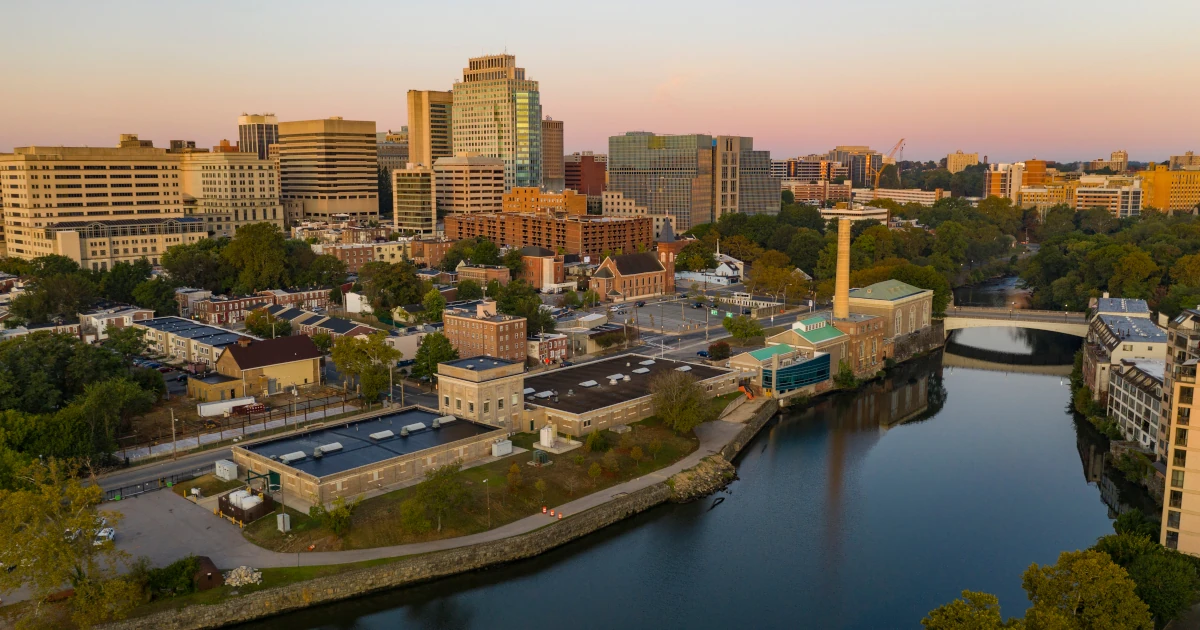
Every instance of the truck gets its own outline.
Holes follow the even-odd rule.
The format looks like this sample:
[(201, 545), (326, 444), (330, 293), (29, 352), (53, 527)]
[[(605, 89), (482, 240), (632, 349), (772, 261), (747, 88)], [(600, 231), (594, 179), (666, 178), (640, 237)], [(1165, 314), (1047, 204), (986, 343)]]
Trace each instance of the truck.
[(242, 406), (255, 403), (255, 398), (252, 396), (197, 404), (197, 412), (199, 416), (204, 417), (220, 416), (230, 412), (236, 407)]

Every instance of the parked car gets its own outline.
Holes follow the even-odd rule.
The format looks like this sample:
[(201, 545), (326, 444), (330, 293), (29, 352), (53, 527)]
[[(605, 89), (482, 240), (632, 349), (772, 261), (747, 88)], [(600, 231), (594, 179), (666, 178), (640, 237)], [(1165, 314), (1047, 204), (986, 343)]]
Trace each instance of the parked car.
[(692, 308), (697, 309), (705, 308), (705, 304), (701, 302), (695, 302), (692, 306)]
[(708, 358), (709, 356), (709, 352), (705, 350), (702, 350), (695, 353), (699, 356), (703, 358)]
[(640, 300), (635, 302), (636, 307), (642, 307), (646, 306), (646, 301), (642, 300)]
[(561, 366), (564, 367), (569, 367), (575, 364), (567, 360), (566, 362), (565, 360), (561, 362)]
[(753, 314), (752, 313), (752, 309), (748, 308), (745, 308), (742, 310), (742, 314), (747, 315)]
[(175, 368), (174, 368), (170, 366), (160, 366), (155, 369), (161, 373), (168, 373), (174, 371)]
[(115, 529), (110, 527), (105, 527), (98, 532), (93, 542), (93, 546), (101, 546), (107, 542), (110, 543), (115, 540)]
[(184, 373), (181, 373), (173, 378), (174, 381), (181, 382), (185, 381), (188, 377), (188, 375)]

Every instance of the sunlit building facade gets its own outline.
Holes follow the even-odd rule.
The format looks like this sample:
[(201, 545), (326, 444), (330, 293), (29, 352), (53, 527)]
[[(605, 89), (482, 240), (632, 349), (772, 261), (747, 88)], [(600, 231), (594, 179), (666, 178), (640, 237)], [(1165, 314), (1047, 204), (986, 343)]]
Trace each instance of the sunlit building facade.
[(525, 69), (515, 66), (515, 56), (505, 54), (471, 58), (461, 81), (455, 83), (452, 92), (452, 127), (453, 149), (456, 154), (467, 152), (502, 159), (505, 170), (505, 189), (515, 186), (540, 186), (542, 182), (542, 118), (538, 82), (526, 79)]

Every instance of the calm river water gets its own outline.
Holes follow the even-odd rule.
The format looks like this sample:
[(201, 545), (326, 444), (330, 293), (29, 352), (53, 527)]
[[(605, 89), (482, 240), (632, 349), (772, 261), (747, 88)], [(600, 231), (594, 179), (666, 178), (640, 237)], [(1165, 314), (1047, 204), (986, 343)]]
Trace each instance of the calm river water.
[[(905, 365), (863, 391), (824, 399), (803, 411), (784, 414), (749, 445), (738, 462), (739, 478), (715, 508), (712, 500), (660, 507), (533, 560), (263, 621), (248, 629), (521, 628), (917, 628), (922, 615), (968, 588), (998, 594), (1005, 615), (1020, 615), (1027, 605), (1019, 577), (1030, 562), (1053, 563), (1060, 551), (1083, 548), (1110, 531), (1115, 510), (1142, 497), (1121, 489), (1104, 474), (1105, 441), (1068, 412), (1069, 387), (1064, 376), (951, 367), (952, 358), (939, 355)], [(1068, 361), (1079, 340), (1050, 333), (1001, 328), (979, 328), (955, 333), (955, 345), (1016, 357), (1051, 351)]]

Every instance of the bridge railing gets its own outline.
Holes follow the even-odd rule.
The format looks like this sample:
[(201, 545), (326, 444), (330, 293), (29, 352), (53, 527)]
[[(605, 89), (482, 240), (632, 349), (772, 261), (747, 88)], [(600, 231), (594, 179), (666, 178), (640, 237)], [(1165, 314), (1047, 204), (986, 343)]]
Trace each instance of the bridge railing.
[(1022, 316), (1029, 317), (1080, 320), (1086, 320), (1086, 313), (1032, 309), (1017, 309), (982, 307), (965, 307), (951, 306), (946, 309), (946, 316), (960, 315), (965, 316), (1001, 316), (1018, 318)]

